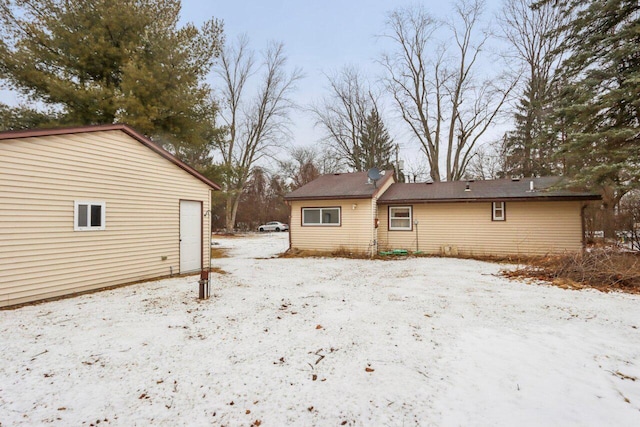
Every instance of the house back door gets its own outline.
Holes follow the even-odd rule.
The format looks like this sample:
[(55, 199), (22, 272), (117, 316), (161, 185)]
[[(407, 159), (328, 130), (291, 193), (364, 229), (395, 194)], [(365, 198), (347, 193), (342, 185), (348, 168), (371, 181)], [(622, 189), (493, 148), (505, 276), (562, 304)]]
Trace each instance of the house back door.
[(180, 273), (196, 271), (201, 269), (202, 257), (202, 205), (200, 201), (190, 201), (180, 200)]

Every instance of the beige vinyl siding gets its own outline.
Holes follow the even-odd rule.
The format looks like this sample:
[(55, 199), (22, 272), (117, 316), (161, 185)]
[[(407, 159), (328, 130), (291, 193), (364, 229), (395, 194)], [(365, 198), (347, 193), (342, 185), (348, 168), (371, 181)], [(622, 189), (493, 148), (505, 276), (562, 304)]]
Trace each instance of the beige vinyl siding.
[[(435, 203), (413, 204), (413, 221), (418, 220), (418, 250), (427, 253), (440, 254), (444, 245), (453, 255), (457, 252), (462, 255), (506, 255), (519, 254), (538, 255), (582, 250), (582, 241), (581, 202), (574, 201), (552, 202), (505, 202), (506, 221), (492, 221), (492, 202), (454, 203)], [(388, 231), (388, 205), (379, 205), (380, 225), (379, 236), (381, 249), (406, 249), (412, 251), (416, 250), (416, 227), (411, 231)]]
[[(371, 203), (372, 217), (370, 224), (372, 224), (372, 239), (376, 244), (372, 246), (373, 256), (379, 251), (379, 231), (382, 223), (381, 223), (379, 218), (377, 201), (384, 193), (395, 181), (393, 177), (392, 177), (382, 185), (375, 194)], [(380, 225), (376, 229), (374, 223), (377, 218)]]
[[(372, 199), (339, 199), (337, 200), (325, 200), (295, 201), (291, 202), (291, 220), (290, 229), (291, 247), (295, 249), (323, 251), (333, 251), (343, 249), (353, 252), (368, 253), (371, 249), (374, 237), (372, 233), (374, 213), (372, 205)], [(302, 207), (306, 208), (341, 207), (341, 226), (302, 226)]]
[[(96, 132), (7, 140), (0, 142), (0, 294), (0, 306), (19, 303), (93, 289), (179, 273), (179, 199), (201, 201), (204, 213), (210, 205), (210, 187), (120, 130)], [(106, 229), (101, 231), (74, 231), (74, 201), (102, 201), (106, 203)], [(208, 217), (203, 218), (203, 261), (206, 265), (209, 254)]]

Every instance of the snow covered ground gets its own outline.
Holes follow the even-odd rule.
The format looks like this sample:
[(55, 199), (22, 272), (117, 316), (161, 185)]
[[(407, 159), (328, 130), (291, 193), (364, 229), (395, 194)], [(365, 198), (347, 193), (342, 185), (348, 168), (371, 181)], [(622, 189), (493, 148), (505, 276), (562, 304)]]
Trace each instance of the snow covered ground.
[(287, 248), (287, 233), (220, 239), (220, 246), (230, 248), (231, 258), (215, 259), (213, 264), (229, 274), (214, 276), (211, 300), (197, 301), (197, 276), (150, 282), (0, 313), (0, 425), (146, 426), (151, 425), (263, 425), (384, 425), (635, 426), (640, 425), (640, 296), (569, 290), (510, 281), (498, 276), (499, 265), (469, 260), (434, 258), (379, 261), (322, 258), (296, 259), (269, 258)]

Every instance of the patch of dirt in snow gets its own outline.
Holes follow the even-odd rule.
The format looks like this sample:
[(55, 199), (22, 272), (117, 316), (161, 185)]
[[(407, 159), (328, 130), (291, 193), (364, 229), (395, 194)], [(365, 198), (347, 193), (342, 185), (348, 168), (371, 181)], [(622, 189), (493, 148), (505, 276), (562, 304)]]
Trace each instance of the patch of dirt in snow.
[(539, 425), (634, 425), (640, 423), (640, 321), (637, 296), (530, 286), (498, 277), (501, 266), (477, 261), (442, 258), (416, 258), (396, 262), (330, 258), (298, 259), (272, 258), (288, 248), (287, 233), (219, 240), (230, 256), (212, 260), (215, 268), (228, 274), (212, 274), (212, 299), (198, 302), (198, 276), (156, 281), (0, 313), (0, 424), (5, 425), (161, 425), (496, 425), (512, 424)]

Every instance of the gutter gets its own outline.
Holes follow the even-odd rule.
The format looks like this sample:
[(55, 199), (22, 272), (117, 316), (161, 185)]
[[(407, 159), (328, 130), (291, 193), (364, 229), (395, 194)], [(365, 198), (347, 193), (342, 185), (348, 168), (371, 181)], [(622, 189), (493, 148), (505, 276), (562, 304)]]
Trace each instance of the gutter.
[(442, 199), (404, 199), (382, 200), (378, 200), (378, 204), (384, 205), (401, 204), (441, 203), (458, 203), (481, 202), (485, 202), (502, 201), (506, 202), (519, 201), (578, 201), (601, 200), (601, 196), (597, 195), (587, 195), (583, 196), (547, 196), (525, 197), (495, 197), (473, 198), (466, 198), (462, 199), (458, 198)]
[(355, 199), (370, 199), (374, 197), (372, 193), (371, 195), (351, 195), (329, 196), (313, 196), (291, 197), (285, 196), (283, 200), (290, 201), (296, 201), (319, 200), (332, 200)]

